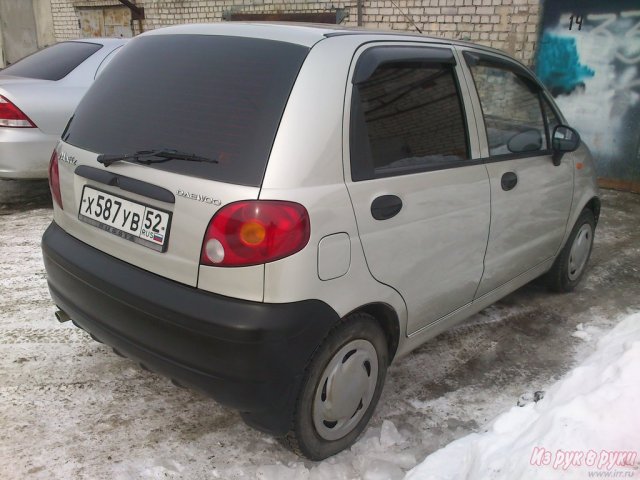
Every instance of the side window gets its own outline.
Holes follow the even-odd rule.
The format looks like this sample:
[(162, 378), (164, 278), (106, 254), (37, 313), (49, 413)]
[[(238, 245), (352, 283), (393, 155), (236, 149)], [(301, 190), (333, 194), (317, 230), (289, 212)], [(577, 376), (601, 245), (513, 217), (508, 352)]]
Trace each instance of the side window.
[(379, 66), (368, 79), (354, 86), (352, 101), (351, 140), (352, 178), (358, 180), (399, 175), (438, 168), (445, 168), (469, 158), (466, 128), (461, 101), (454, 72), (454, 65), (408, 61), (397, 63), (386, 63)]
[(490, 155), (494, 156), (508, 154), (543, 151), (547, 150), (547, 136), (537, 87), (530, 80), (515, 73), (507, 68), (482, 64), (478, 64), (470, 66), (481, 105), (486, 129)]
[(542, 96), (543, 102), (543, 107), (545, 115), (549, 136), (550, 139), (553, 131), (556, 126), (561, 124), (560, 120), (557, 116), (554, 110), (551, 106), (549, 102)]

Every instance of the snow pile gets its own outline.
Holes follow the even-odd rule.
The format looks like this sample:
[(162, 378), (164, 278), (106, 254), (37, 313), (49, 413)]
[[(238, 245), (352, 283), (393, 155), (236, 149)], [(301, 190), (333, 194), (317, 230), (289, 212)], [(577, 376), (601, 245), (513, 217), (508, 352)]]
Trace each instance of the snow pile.
[(589, 325), (585, 326), (583, 323), (579, 323), (576, 330), (572, 335), (573, 337), (581, 339), (585, 341), (589, 341), (595, 336), (599, 336), (601, 331), (598, 327)]
[(301, 462), (293, 462), (288, 465), (280, 464), (258, 467), (256, 477), (261, 480), (349, 480), (353, 479), (374, 480), (400, 480), (405, 476), (405, 471), (416, 464), (416, 458), (411, 452), (403, 452), (403, 446), (409, 446), (405, 435), (398, 431), (393, 422), (384, 419), (381, 428), (370, 428), (358, 442), (351, 447), (350, 451), (346, 451), (308, 468)]
[(429, 456), (406, 475), (405, 480), (474, 479), (529, 479), (640, 478), (640, 409), (637, 402), (640, 397), (640, 312), (626, 318), (598, 342), (597, 350), (578, 367), (550, 388), (539, 402), (513, 408), (497, 418), (487, 432), (463, 437)]

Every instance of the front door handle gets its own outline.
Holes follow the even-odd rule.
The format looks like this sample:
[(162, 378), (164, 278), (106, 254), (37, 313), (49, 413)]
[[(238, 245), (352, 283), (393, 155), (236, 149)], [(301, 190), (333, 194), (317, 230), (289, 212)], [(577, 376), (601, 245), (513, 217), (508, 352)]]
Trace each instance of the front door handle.
[(385, 220), (393, 217), (399, 213), (403, 205), (402, 200), (395, 195), (384, 195), (376, 198), (371, 205), (371, 213), (374, 219), (379, 220)]
[(518, 178), (515, 172), (507, 172), (502, 175), (501, 181), (501, 186), (503, 190), (508, 191), (513, 189), (516, 185), (518, 181)]

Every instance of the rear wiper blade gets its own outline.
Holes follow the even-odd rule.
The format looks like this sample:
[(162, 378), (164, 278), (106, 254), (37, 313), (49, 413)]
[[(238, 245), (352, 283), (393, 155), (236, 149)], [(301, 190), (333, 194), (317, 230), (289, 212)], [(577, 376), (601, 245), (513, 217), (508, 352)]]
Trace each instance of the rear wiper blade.
[[(107, 167), (116, 162), (121, 161), (128, 160), (146, 164), (159, 163), (165, 162), (171, 160), (179, 160), (199, 162), (218, 163), (218, 160), (170, 149), (159, 149), (157, 150), (142, 150), (129, 154), (101, 154), (97, 156), (97, 161)], [(159, 157), (155, 159), (149, 157)]]

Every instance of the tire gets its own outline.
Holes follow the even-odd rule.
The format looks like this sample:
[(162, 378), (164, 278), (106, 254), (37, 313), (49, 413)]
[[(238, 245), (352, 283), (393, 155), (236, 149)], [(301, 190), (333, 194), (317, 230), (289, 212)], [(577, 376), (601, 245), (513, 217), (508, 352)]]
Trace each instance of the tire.
[(556, 259), (552, 267), (545, 277), (546, 283), (549, 289), (554, 292), (563, 293), (572, 291), (579, 283), (584, 275), (589, 258), (592, 250), (595, 227), (595, 220), (593, 212), (589, 209), (583, 210), (575, 224), (565, 245)]
[(351, 446), (366, 427), (375, 409), (383, 387), (389, 358), (387, 340), (383, 331), (374, 318), (367, 314), (357, 313), (349, 316), (329, 333), (314, 354), (306, 370), (294, 411), (292, 427), (283, 439), (283, 443), (294, 452), (311, 460), (322, 460)]

